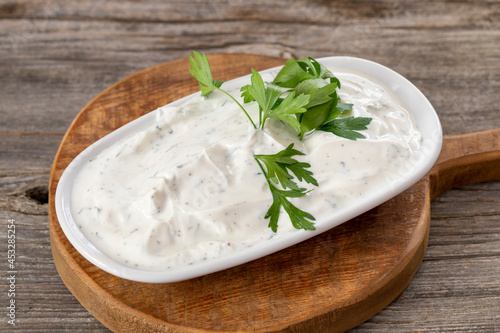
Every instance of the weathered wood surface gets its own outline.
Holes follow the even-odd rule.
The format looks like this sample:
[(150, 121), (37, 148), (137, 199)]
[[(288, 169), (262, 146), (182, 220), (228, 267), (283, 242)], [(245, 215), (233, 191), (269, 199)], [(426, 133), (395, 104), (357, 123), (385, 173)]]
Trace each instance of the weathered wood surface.
[[(3, 318), (0, 329), (40, 332), (69, 331), (107, 331), (104, 327), (77, 302), (61, 281), (55, 269), (50, 251), (47, 209), (47, 184), (52, 160), (65, 131), (79, 110), (100, 91), (122, 78), (140, 69), (184, 57), (193, 49), (213, 53), (251, 53), (288, 57), (350, 55), (370, 59), (391, 67), (411, 80), (426, 94), (440, 116), (445, 134), (460, 134), (500, 127), (500, 3), (496, 1), (250, 1), (184, 1), (152, 2), (112, 1), (37, 1), (29, 2), (0, 0), (0, 221), (1, 225), (0, 242), (4, 248), (2, 276), (7, 276), (7, 225), (9, 219), (16, 219), (16, 266), (18, 270), (16, 282), (16, 327), (7, 324), (8, 284), (2, 283), (0, 291)], [(460, 331), (491, 332), (500, 330), (500, 181), (466, 186), (446, 192), (433, 201), (429, 246), (423, 263), (412, 282), (402, 295), (373, 318), (356, 328), (353, 332), (422, 331)]]

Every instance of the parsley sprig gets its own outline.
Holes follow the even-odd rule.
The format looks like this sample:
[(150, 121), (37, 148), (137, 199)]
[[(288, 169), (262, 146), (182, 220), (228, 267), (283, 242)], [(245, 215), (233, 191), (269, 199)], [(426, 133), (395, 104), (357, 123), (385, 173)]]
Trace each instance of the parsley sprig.
[(193, 56), (189, 55), (190, 66), (189, 72), (198, 80), (200, 88), (202, 95), (206, 98), (212, 91), (217, 90), (222, 92), (235, 102), (243, 111), (255, 129), (257, 127), (253, 120), (243, 106), (230, 94), (224, 90), (220, 88), (225, 81), (220, 81), (214, 80), (211, 71), (208, 59), (205, 54), (201, 55), (201, 54), (193, 50)]
[[(296, 116), (307, 111), (305, 107), (309, 102), (309, 96), (304, 94), (297, 94), (290, 89), (269, 83), (265, 85), (260, 73), (252, 69), (251, 84), (241, 88), (243, 98), (245, 103), (256, 101), (259, 107), (259, 128), (263, 129), (268, 118), (274, 118), (282, 120), (292, 126), (295, 130), (299, 130), (300, 126)], [(288, 93), (287, 97), (281, 98), (284, 93)]]
[[(258, 125), (252, 118), (244, 107), (230, 94), (221, 88), (224, 81), (214, 81), (206, 55), (193, 51), (193, 56), (189, 56), (191, 67), (189, 71), (198, 80), (202, 94), (206, 99), (213, 90), (221, 91), (231, 98), (243, 111), (255, 129), (264, 129), (266, 122), (269, 118), (274, 118), (289, 124), (302, 140), (305, 134), (315, 131), (325, 131), (352, 140), (366, 138), (360, 131), (366, 129), (372, 118), (346, 116), (352, 110), (353, 104), (343, 103), (337, 93), (341, 86), (340, 81), (327, 68), (311, 57), (299, 60), (291, 59), (286, 62), (273, 81), (265, 83), (260, 74), (252, 68), (250, 83), (241, 88), (243, 103), (256, 102), (259, 108)], [(288, 214), (294, 227), (298, 229), (315, 230), (314, 223), (315, 219), (311, 214), (300, 209), (293, 205), (289, 198), (301, 198), (311, 191), (300, 187), (295, 180), (318, 186), (316, 179), (308, 169), (311, 165), (295, 160), (292, 156), (305, 155), (291, 145), (276, 154), (266, 155), (253, 155), (267, 181), (274, 201), (264, 217), (270, 219), (269, 226), (276, 233), (281, 207)]]
[(299, 198), (304, 196), (311, 191), (304, 188), (300, 188), (294, 179), (318, 186), (318, 184), (311, 171), (307, 170), (310, 166), (310, 164), (298, 161), (291, 157), (297, 155), (304, 155), (303, 153), (293, 148), (294, 144), (292, 143), (285, 149), (275, 154), (269, 155), (253, 155), (265, 177), (273, 198), (273, 202), (265, 216), (266, 219), (271, 219), (268, 226), (276, 233), (278, 226), (278, 221), (282, 207), (289, 216), (293, 226), (297, 229), (315, 230), (314, 223), (315, 218), (309, 213), (298, 208), (291, 203), (287, 198)]
[(306, 107), (306, 112), (301, 113), (298, 117), (300, 132), (299, 136), (302, 139), (306, 133), (316, 130), (326, 131), (351, 140), (364, 138), (366, 137), (357, 131), (364, 129), (371, 122), (371, 118), (361, 117), (349, 117), (356, 120), (342, 120), (345, 118), (336, 118), (345, 113), (346, 114), (352, 110), (353, 105), (348, 103), (342, 103), (336, 89), (341, 87), (340, 81), (336, 78), (332, 72), (313, 58), (309, 58), (297, 60), (293, 59), (289, 59), (274, 79), (272, 83), (276, 85), (293, 91), (298, 94), (305, 94), (310, 96), (310, 100)]
[(289, 124), (299, 135), (301, 140), (306, 133), (316, 130), (326, 131), (351, 140), (361, 139), (366, 137), (357, 131), (366, 129), (372, 118), (358, 117), (337, 118), (352, 110), (353, 105), (348, 103), (342, 103), (336, 91), (341, 87), (340, 81), (323, 65), (311, 57), (299, 60), (289, 59), (278, 73), (273, 82), (265, 83), (259, 73), (252, 68), (251, 83), (241, 88), (244, 103), (257, 102), (259, 109), (259, 121), (257, 125), (247, 111), (233, 96), (221, 88), (224, 81), (218, 81), (213, 79), (209, 63), (206, 55), (193, 51), (193, 56), (189, 56), (191, 67), (189, 71), (199, 82), (202, 96), (207, 97), (213, 90), (219, 90), (231, 98), (242, 110), (251, 123), (253, 127), (263, 129), (268, 118), (275, 118)]

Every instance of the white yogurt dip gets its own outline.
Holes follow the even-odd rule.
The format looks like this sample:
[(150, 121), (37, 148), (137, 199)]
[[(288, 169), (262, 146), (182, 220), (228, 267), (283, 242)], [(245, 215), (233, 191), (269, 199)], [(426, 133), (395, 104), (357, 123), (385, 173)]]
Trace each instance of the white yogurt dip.
[[(165, 106), (156, 110), (156, 120), (153, 126), (111, 146), (86, 163), (78, 175), (72, 188), (71, 203), (72, 214), (77, 225), (90, 242), (109, 257), (128, 266), (150, 270), (164, 270), (223, 256), (264, 241), (270, 241), (290, 232), (309, 232), (294, 229), (285, 213), (281, 213), (277, 234), (268, 227), (268, 221), (264, 217), (273, 200), (266, 181), (254, 158), (253, 154), (275, 154), (293, 142), (305, 155), (296, 158), (309, 163), (319, 186), (305, 185), (312, 190), (306, 197), (293, 199), (293, 204), (315, 216), (317, 227), (326, 221), (332, 213), (383, 187), (391, 186), (391, 181), (403, 175), (417, 158), (421, 147), (421, 136), (409, 112), (405, 110), (389, 91), (373, 80), (355, 73), (334, 72), (343, 86), (338, 92), (343, 102), (355, 104), (347, 116), (373, 118), (367, 129), (361, 132), (367, 137), (353, 142), (330, 133), (317, 131), (304, 137), (301, 142), (288, 125), (274, 119), (269, 119), (264, 130), (255, 130), (239, 107), (222, 93), (214, 91), (207, 100), (197, 94), (178, 107)], [(252, 103), (245, 106), (252, 116), (257, 116), (258, 106)], [(263, 75), (264, 81), (272, 81), (275, 72)], [(229, 91), (239, 99), (239, 90)]]

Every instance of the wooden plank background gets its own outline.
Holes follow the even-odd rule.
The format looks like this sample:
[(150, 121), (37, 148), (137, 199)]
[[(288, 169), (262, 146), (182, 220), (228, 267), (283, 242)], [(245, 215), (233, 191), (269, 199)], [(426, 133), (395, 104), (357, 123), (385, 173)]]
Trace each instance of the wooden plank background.
[[(47, 209), (47, 186), (52, 161), (64, 133), (80, 109), (98, 93), (116, 81), (143, 68), (185, 57), (193, 50), (209, 53), (249, 53), (287, 57), (346, 55), (370, 59), (390, 67), (405, 76), (424, 92), (439, 113), (445, 134), (460, 134), (500, 127), (500, 1), (463, 0), (409, 1), (367, 0), (335, 1), (331, 0), (255, 1), (233, 0), (122, 1), (0, 0), (0, 245), (2, 249), (1, 276), (7, 277), (7, 227), (9, 219), (16, 219), (16, 327), (7, 324), (8, 286), (5, 278), (0, 287), (0, 331), (19, 330), (25, 332), (85, 331), (106, 332), (105, 328), (77, 302), (61, 281), (54, 266), (50, 250)], [(405, 292), (379, 314), (351, 331), (356, 332), (393, 332), (414, 331), (437, 332), (500, 332), (500, 181), (461, 187), (447, 192), (433, 202), (429, 248), (422, 266)]]

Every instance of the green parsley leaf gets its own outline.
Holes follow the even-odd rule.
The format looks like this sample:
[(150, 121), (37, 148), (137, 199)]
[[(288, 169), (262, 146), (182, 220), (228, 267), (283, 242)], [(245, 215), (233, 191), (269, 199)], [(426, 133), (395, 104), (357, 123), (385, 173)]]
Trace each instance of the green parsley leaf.
[(306, 133), (316, 130), (321, 130), (331, 132), (339, 136), (353, 140), (364, 138), (366, 137), (357, 131), (365, 129), (371, 120), (371, 118), (361, 118), (349, 119), (351, 118), (336, 119), (339, 115), (352, 110), (353, 104), (341, 103), (336, 89), (341, 87), (340, 81), (335, 77), (333, 73), (315, 59), (308, 57), (308, 58), (296, 60), (292, 59), (288, 60), (273, 81), (274, 84), (288, 88), (294, 88), (295, 94), (302, 94), (310, 96), (308, 104), (304, 106), (307, 110), (304, 112), (296, 113), (299, 126), (294, 120), (288, 121), (295, 129), (299, 129), (299, 138), (302, 139)]
[(295, 91), (298, 94), (305, 94), (310, 95), (310, 100), (306, 107), (309, 108), (325, 103), (332, 100), (332, 95), (336, 92), (337, 84), (333, 83), (328, 84), (322, 79), (309, 79), (303, 81), (296, 86)]
[(300, 124), (298, 120), (295, 115), (306, 112), (308, 110), (304, 107), (309, 103), (309, 95), (302, 94), (295, 97), (295, 93), (291, 92), (283, 101), (267, 116), (281, 120), (289, 124), (297, 131), (300, 129)]
[(299, 181), (303, 180), (308, 183), (318, 186), (317, 180), (313, 177), (313, 173), (305, 168), (310, 168), (312, 166), (308, 163), (302, 162), (297, 162), (299, 163), (294, 163), (289, 165), (288, 168), (296, 177)]
[(248, 92), (248, 87), (252, 86), (250, 85), (245, 85), (240, 88), (241, 93), (242, 91), (241, 97), (243, 97), (243, 102), (245, 103), (249, 103), (255, 101), (255, 100), (252, 95)]
[(189, 59), (191, 66), (189, 70), (192, 75), (198, 80), (202, 94), (202, 96), (208, 96), (209, 93), (216, 89), (220, 88), (224, 81), (217, 81), (213, 79), (211, 71), (208, 60), (205, 54), (201, 55), (199, 52), (193, 51), (194, 58), (189, 54)]
[(324, 103), (310, 108), (299, 118), (300, 122), (300, 127), (301, 131), (300, 135), (300, 139), (302, 139), (305, 133), (315, 130), (321, 130), (321, 126), (334, 119), (342, 113), (352, 110), (352, 104), (343, 103), (339, 103), (340, 99), (335, 91), (332, 95), (330, 100)]
[(291, 156), (304, 155), (303, 153), (293, 148), (294, 144), (292, 143), (285, 149), (275, 154), (269, 155), (255, 155), (255, 158), (261, 161), (265, 164), (267, 171), (266, 176), (275, 183), (279, 184), (284, 188), (299, 189), (298, 185), (292, 181), (293, 176), (288, 173), (287, 169), (292, 171), (300, 181), (305, 180), (306, 182), (317, 186), (318, 184), (316, 180), (312, 176), (312, 172), (304, 168), (310, 168), (310, 164), (297, 161)]
[(275, 232), (277, 232), (279, 218), (282, 207), (289, 216), (293, 226), (297, 229), (315, 230), (314, 223), (310, 222), (316, 220), (311, 214), (300, 209), (293, 205), (287, 198), (294, 197), (303, 197), (306, 193), (294, 190), (289, 190), (287, 191), (278, 189), (273, 184), (269, 184), (273, 199), (273, 202), (265, 216), (266, 219), (270, 219), (268, 226)]
[(308, 73), (312, 75), (316, 78), (325, 79), (330, 79), (330, 83), (336, 83), (340, 89), (340, 82), (334, 75), (331, 71), (330, 71), (323, 65), (316, 60), (310, 57), (307, 58), (298, 60), (298, 64)]
[[(313, 225), (314, 217), (310, 214), (301, 210), (293, 205), (287, 198), (298, 198), (304, 196), (309, 192), (304, 188), (300, 188), (289, 171), (291, 171), (299, 181), (303, 181), (317, 186), (318, 184), (311, 171), (306, 169), (310, 167), (310, 164), (298, 161), (291, 157), (297, 155), (304, 155), (303, 153), (293, 148), (293, 142), (285, 149), (275, 154), (269, 155), (253, 155), (266, 178), (269, 187), (273, 197), (273, 203), (266, 214), (265, 219), (270, 218), (269, 226), (275, 233), (277, 229), (277, 224), (282, 206), (289, 216), (295, 228), (300, 229), (315, 230)], [(278, 189), (277, 185), (281, 185), (282, 189)], [(265, 164), (265, 170), (261, 163)]]
[(273, 83), (282, 87), (291, 88), (296, 88), (297, 84), (307, 79), (312, 79), (315, 77), (308, 73), (299, 65), (295, 59), (288, 59), (273, 81)]
[(347, 117), (345, 118), (333, 119), (320, 127), (319, 130), (330, 132), (338, 136), (346, 138), (352, 140), (360, 139), (364, 139), (366, 136), (356, 131), (367, 129), (367, 125), (371, 122), (372, 118), (360, 117)]
[(248, 119), (255, 129), (257, 128), (253, 120), (243, 106), (230, 94), (226, 91), (220, 88), (225, 81), (220, 81), (214, 80), (211, 71), (209, 64), (208, 59), (205, 54), (201, 55), (199, 52), (193, 51), (194, 58), (190, 54), (189, 59), (191, 66), (189, 72), (198, 80), (200, 87), (201, 92), (203, 97), (207, 98), (209, 94), (214, 90), (219, 90), (225, 94), (236, 103), (245, 114)]
[(266, 88), (263, 80), (260, 74), (252, 68), (251, 85), (247, 85), (247, 90), (250, 95), (258, 103), (261, 115), (261, 124), (265, 121), (272, 108), (278, 99), (283, 93), (283, 91), (279, 89), (274, 89), (275, 86)]
[(340, 98), (336, 97), (337, 98), (334, 98), (331, 105), (331, 109), (329, 115), (324, 119), (322, 123), (316, 126), (317, 128), (321, 127), (321, 125), (325, 124), (336, 118), (341, 114), (345, 114), (349, 111), (352, 111), (353, 105), (354, 104), (344, 103), (340, 103)]
[(300, 138), (302, 139), (305, 133), (312, 131), (320, 127), (326, 120), (330, 116), (336, 117), (335, 112), (334, 114), (335, 108), (334, 101), (333, 99), (329, 101), (320, 105), (318, 105), (308, 109), (306, 112), (301, 115), (300, 120), (300, 131), (301, 129)]
[[(273, 113), (275, 113), (274, 117), (290, 122), (291, 122), (298, 127), (298, 121), (296, 125), (288, 114), (298, 113), (299, 111), (294, 109), (290, 111), (288, 110), (280, 110), (277, 112), (273, 112), (273, 109), (277, 103), (281, 95), (290, 89), (288, 89), (272, 84), (265, 85), (261, 75), (252, 68), (251, 84), (247, 85), (242, 88), (243, 92), (242, 96), (243, 96), (245, 100), (253, 100), (257, 102), (259, 106), (259, 120), (260, 128), (264, 127), (266, 119)], [(295, 107), (296, 105), (287, 100), (287, 102), (291, 107)]]

